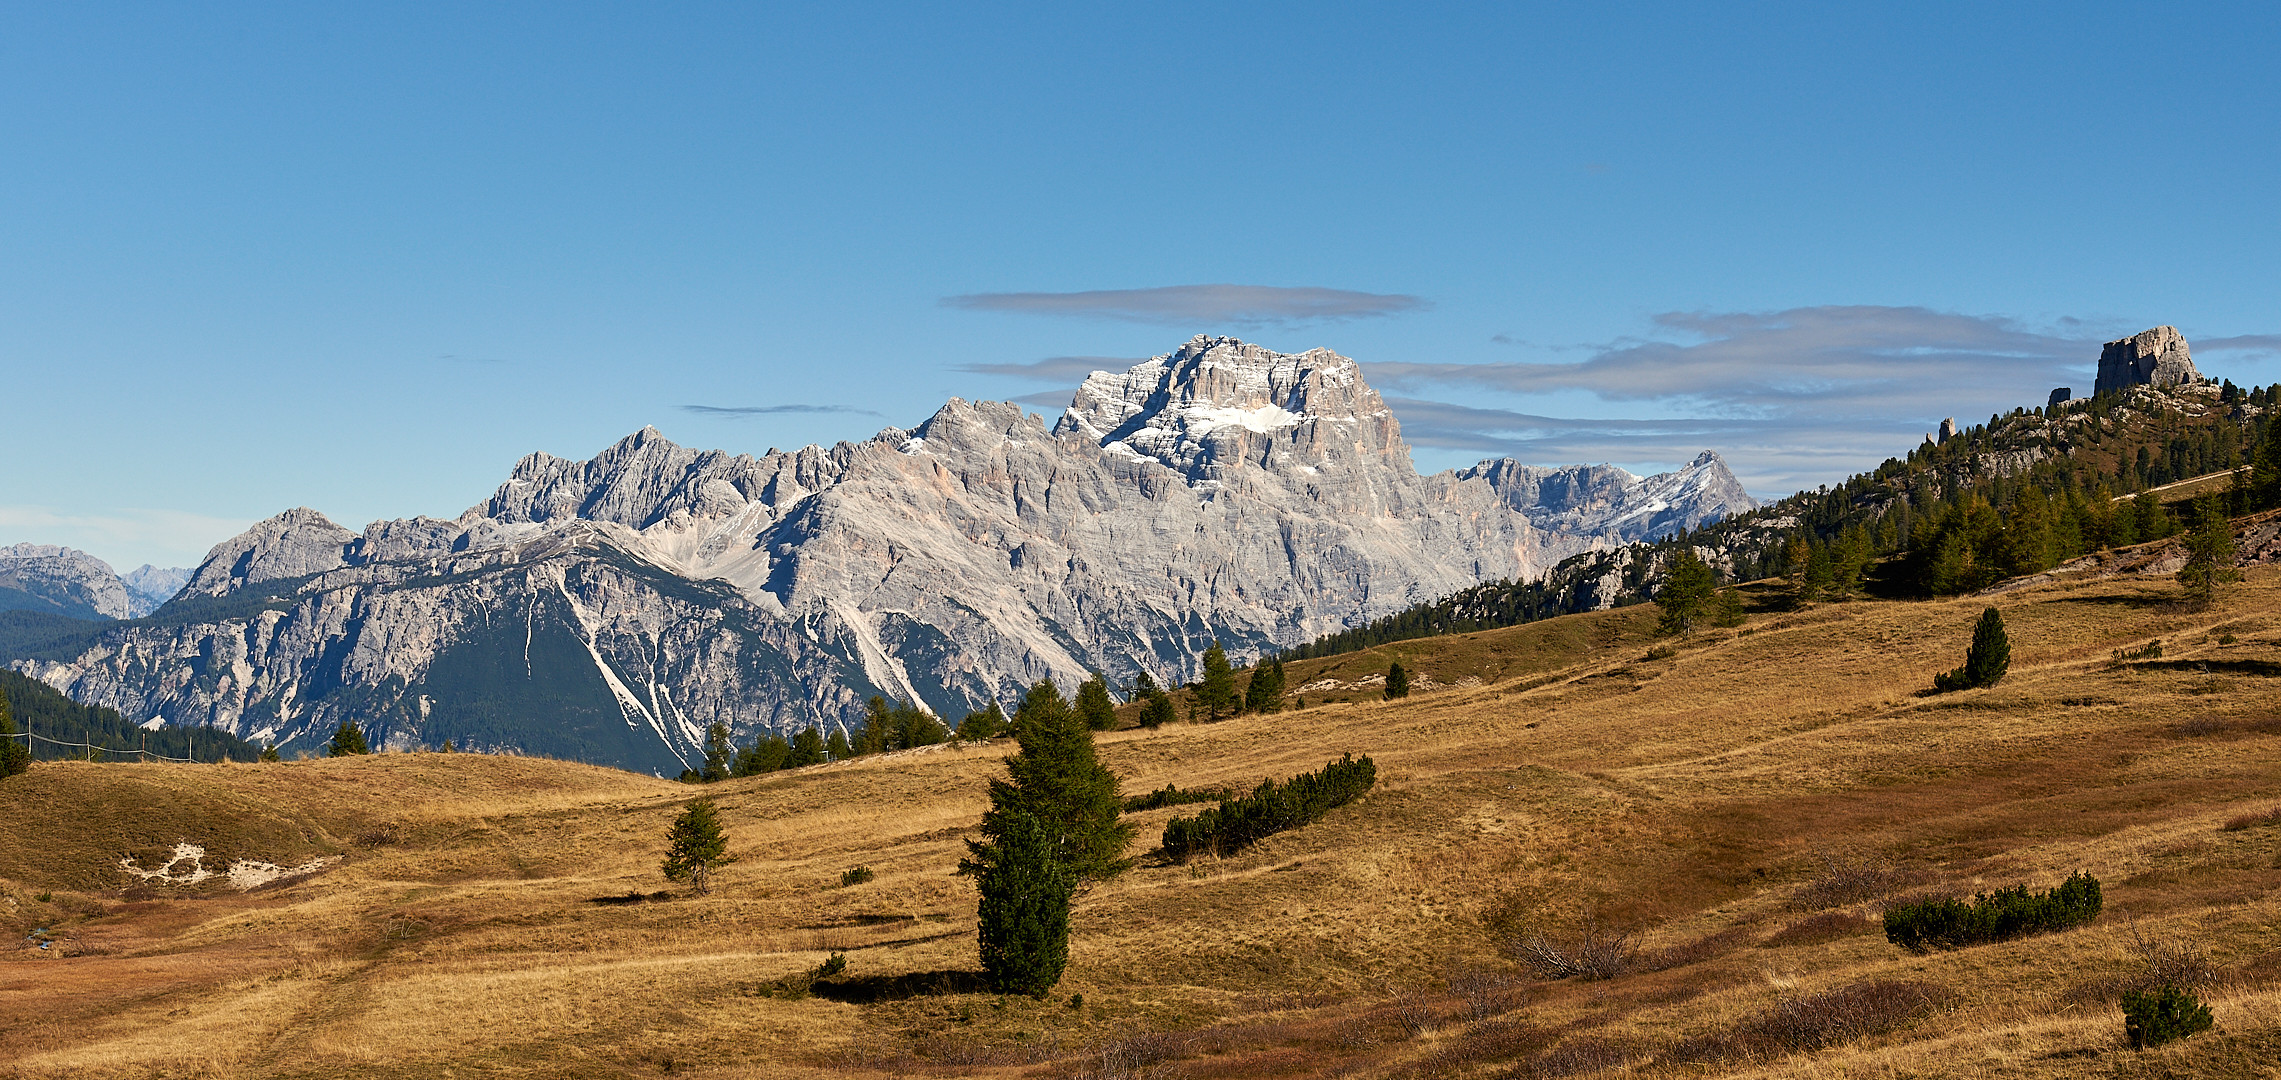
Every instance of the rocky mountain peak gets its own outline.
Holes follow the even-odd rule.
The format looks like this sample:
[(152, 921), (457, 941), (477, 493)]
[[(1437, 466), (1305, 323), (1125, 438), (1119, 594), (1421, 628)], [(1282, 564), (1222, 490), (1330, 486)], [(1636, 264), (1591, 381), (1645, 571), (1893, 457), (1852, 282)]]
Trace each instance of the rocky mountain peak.
[(1409, 461), (1397, 423), (1379, 395), (1366, 384), (1355, 362), (1326, 348), (1288, 355), (1233, 338), (1197, 336), (1173, 352), (1156, 357), (1123, 372), (1094, 372), (1081, 386), (1055, 429), (1056, 436), (1083, 438), (1106, 450), (1163, 465), (1185, 475), (1192, 484), (1209, 485), (1224, 481), (1228, 467), (1244, 460), (1275, 471), (1295, 467), (1315, 470), (1356, 458)]
[(279, 514), (214, 547), (191, 576), (183, 591), (218, 596), (252, 583), (305, 576), (346, 566), (345, 553), (358, 535), (336, 524), (317, 511), (302, 506)]
[(2165, 325), (2152, 328), (2133, 336), (2104, 344), (2099, 363), (2095, 393), (2104, 394), (2136, 385), (2173, 386), (2200, 382), (2201, 378), (2191, 359), (2187, 341), (2175, 327)]

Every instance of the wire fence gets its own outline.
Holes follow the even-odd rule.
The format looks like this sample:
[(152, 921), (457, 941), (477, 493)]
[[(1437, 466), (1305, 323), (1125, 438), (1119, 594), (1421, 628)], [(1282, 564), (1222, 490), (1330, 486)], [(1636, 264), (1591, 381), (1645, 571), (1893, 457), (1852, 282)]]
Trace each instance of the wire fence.
[(86, 742), (69, 742), (56, 740), (26, 732), (9, 734), (0, 737), (27, 739), (27, 750), (33, 741), (59, 747), (75, 748), (93, 753), (98, 751), (105, 754), (136, 755), (174, 763), (200, 763), (195, 757), (175, 757), (145, 749), (119, 749)]

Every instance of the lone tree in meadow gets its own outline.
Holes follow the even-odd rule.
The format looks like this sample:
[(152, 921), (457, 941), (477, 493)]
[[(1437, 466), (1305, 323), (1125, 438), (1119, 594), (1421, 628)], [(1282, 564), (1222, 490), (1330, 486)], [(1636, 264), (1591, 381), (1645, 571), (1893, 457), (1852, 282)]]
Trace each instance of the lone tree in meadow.
[(1716, 586), (1712, 569), (1691, 550), (1683, 547), (1672, 563), (1663, 586), (1656, 592), (1655, 601), (1662, 610), (1658, 631), (1668, 634), (1691, 635), (1697, 621), (1711, 612)]
[(1978, 621), (1964, 667), (1936, 675), (1935, 688), (1938, 693), (1993, 686), (2007, 673), (2009, 660), (2009, 645), (2001, 613), (1990, 605)]
[(697, 894), (709, 893), (712, 870), (737, 860), (726, 851), (726, 838), (720, 823), (717, 810), (710, 796), (702, 796), (689, 803), (683, 813), (676, 818), (668, 833), (668, 850), (662, 865), (664, 876), (672, 882), (690, 882)]
[(1218, 720), (1235, 713), (1239, 701), (1234, 684), (1233, 671), (1221, 646), (1216, 640), (1204, 654), (1204, 675), (1196, 691), (1197, 705), (1205, 713), (1206, 720)]
[(1389, 700), (1406, 697), (1410, 691), (1410, 678), (1408, 673), (1398, 661), (1391, 664), (1387, 674), (1384, 690), (1384, 697)]
[(1277, 711), (1281, 708), (1286, 679), (1282, 661), (1278, 657), (1256, 665), (1245, 695), (1245, 706), (1247, 710), (1265, 713)]
[(359, 727), (352, 722), (343, 720), (327, 745), (327, 756), (338, 757), (367, 754), (371, 752), (365, 736)]
[(2189, 600), (2197, 608), (2206, 607), (2214, 600), (2216, 584), (2240, 581), (2243, 575), (2235, 566), (2238, 555), (2231, 524), (2219, 495), (2209, 494), (2195, 499), (2195, 520), (2186, 537), (2187, 560), (2176, 573), (2176, 579)]
[(0, 689), (0, 778), (16, 776), (27, 771), (30, 762), (29, 737), (20, 744), (15, 736), (19, 735), (14, 722), (12, 708), (4, 689)]
[(1091, 731), (1112, 731), (1116, 725), (1115, 704), (1111, 698), (1104, 677), (1095, 673), (1080, 686), (1075, 703), (1075, 708), (1084, 725)]
[(698, 778), (706, 784), (728, 779), (732, 774), (735, 750), (731, 743), (729, 733), (724, 723), (716, 720), (707, 729), (704, 763)]

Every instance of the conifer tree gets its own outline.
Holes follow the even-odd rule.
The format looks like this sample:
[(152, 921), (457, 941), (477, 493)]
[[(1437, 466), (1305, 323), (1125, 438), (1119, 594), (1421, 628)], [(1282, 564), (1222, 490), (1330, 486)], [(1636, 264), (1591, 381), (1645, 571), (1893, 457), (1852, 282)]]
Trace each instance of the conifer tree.
[(819, 730), (812, 726), (798, 733), (790, 742), (791, 752), (784, 767), (793, 768), (816, 764), (825, 760), (826, 744)]
[(729, 740), (729, 733), (724, 723), (717, 720), (708, 726), (703, 767), (699, 774), (700, 782), (711, 783), (727, 779), (731, 774), (734, 749)]
[(890, 712), (891, 729), (888, 748), (898, 750), (939, 744), (948, 740), (951, 734), (943, 723), (922, 707), (913, 703), (903, 702), (896, 705)]
[(1204, 675), (1196, 691), (1197, 705), (1205, 713), (1206, 720), (1218, 720), (1235, 713), (1238, 704), (1232, 669), (1221, 646), (1216, 640), (1204, 654)]
[(1177, 712), (1170, 694), (1163, 690), (1147, 672), (1143, 670), (1137, 678), (1134, 689), (1134, 697), (1143, 703), (1138, 722), (1142, 727), (1153, 729), (1177, 720)]
[(338, 757), (368, 754), (370, 750), (364, 734), (359, 727), (351, 721), (343, 720), (327, 745), (327, 756)]
[(2186, 539), (2188, 558), (2176, 573), (2176, 579), (2192, 604), (2197, 607), (2206, 607), (2214, 600), (2216, 584), (2241, 580), (2243, 575), (2234, 565), (2238, 556), (2231, 524), (2217, 495), (2199, 496), (2195, 501), (2195, 522)]
[[(875, 695), (866, 702), (866, 718), (862, 729), (854, 741), (852, 749), (854, 754), (866, 755), (883, 752), (892, 748), (891, 742), (894, 723), (890, 709), (884, 697)], [(851, 756), (836, 753), (836, 757)]]
[(31, 758), (28, 736), (20, 743), (16, 737), (19, 733), (14, 722), (13, 709), (4, 688), (0, 688), (0, 778), (16, 776), (27, 771)]
[(1384, 689), (1384, 697), (1389, 700), (1406, 697), (1410, 691), (1410, 677), (1403, 667), (1398, 661), (1391, 664), (1387, 674)]
[(1095, 673), (1080, 686), (1075, 703), (1076, 711), (1087, 728), (1093, 731), (1112, 731), (1116, 725), (1115, 705), (1110, 696), (1104, 677)]
[(689, 881), (697, 894), (709, 894), (711, 873), (719, 867), (735, 861), (737, 857), (727, 854), (726, 838), (718, 817), (718, 812), (710, 796), (702, 796), (690, 802), (669, 829), (667, 853), (662, 865), (664, 876), (672, 882)]
[(1935, 676), (1935, 689), (1942, 692), (1994, 686), (2008, 672), (2009, 654), (2008, 639), (2000, 612), (1994, 606), (1987, 607), (1976, 625), (1974, 635), (1963, 667)]
[(957, 734), (960, 739), (970, 741), (979, 741), (997, 737), (1008, 729), (1008, 721), (998, 703), (993, 700), (987, 709), (970, 712), (958, 725)]
[[(1662, 610), (1658, 628), (1664, 633), (1691, 634), (1697, 621), (1708, 613), (1716, 585), (1711, 569), (1689, 548), (1682, 548), (1674, 560), (1662, 586), (1656, 593), (1655, 600)], [(1820, 565), (1826, 569), (1828, 564), (1825, 554)], [(1808, 579), (1811, 584), (1813, 575), (1809, 572)]]
[(741, 777), (765, 774), (785, 768), (792, 754), (791, 744), (780, 735), (772, 734), (756, 740), (754, 744), (737, 755), (734, 768), (734, 775)]
[(263, 746), (258, 758), (262, 762), (281, 762), (281, 756), (274, 745)]
[(828, 755), (828, 761), (843, 761), (855, 756), (843, 729), (834, 727), (825, 748)]
[(990, 807), (982, 820), (983, 841), (969, 841), (970, 856), (960, 863), (961, 873), (982, 874), (998, 858), (1010, 819), (1024, 814), (1045, 827), (1060, 858), (1080, 880), (1103, 879), (1122, 871), (1128, 864), (1123, 855), (1134, 829), (1120, 820), (1122, 805), (1116, 777), (1098, 763), (1090, 731), (1049, 680), (1042, 680), (1026, 695), (1012, 722), (1020, 750), (1006, 760), (1009, 778), (989, 782)]
[(991, 986), (998, 993), (1041, 997), (1058, 981), (1067, 964), (1070, 908), (1076, 877), (1058, 853), (1052, 829), (1027, 812), (1014, 810), (1004, 813), (996, 823), (999, 831), (992, 856), (978, 871), (978, 931), (980, 959)]
[(1285, 676), (1281, 659), (1277, 657), (1266, 662), (1255, 665), (1254, 672), (1246, 691), (1245, 708), (1250, 711), (1263, 712), (1274, 712), (1280, 708), (1285, 686)]

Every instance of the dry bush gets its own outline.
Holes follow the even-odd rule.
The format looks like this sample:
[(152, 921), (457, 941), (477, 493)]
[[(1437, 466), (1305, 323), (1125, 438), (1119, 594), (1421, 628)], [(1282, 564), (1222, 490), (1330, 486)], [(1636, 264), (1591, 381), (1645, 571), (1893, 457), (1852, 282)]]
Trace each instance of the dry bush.
[(1079, 1060), (1073, 1070), (1065, 1074), (1071, 1080), (1133, 1080), (1161, 1073), (1164, 1063), (1198, 1055), (1200, 1038), (1192, 1032), (1141, 1032), (1091, 1047)]
[(1876, 922), (1845, 911), (1830, 911), (1808, 916), (1791, 923), (1761, 943), (1761, 948), (1775, 948), (1816, 945), (1869, 932), (1877, 928)]
[(1793, 902), (1799, 910), (1815, 911), (1865, 902), (1906, 887), (1927, 881), (1931, 876), (1920, 868), (1905, 867), (1880, 857), (1845, 858), (1823, 851), (1818, 857), (1822, 865), (1814, 877), (1801, 887)]
[(1549, 1080), (1624, 1067), (1643, 1054), (1637, 1044), (1621, 1039), (1599, 1036), (1583, 1036), (1568, 1039), (1533, 1061), (1516, 1070), (1513, 1075), (1522, 1080)]
[(1633, 970), (1638, 955), (1630, 934), (1602, 930), (1594, 918), (1587, 918), (1574, 937), (1555, 938), (1540, 930), (1523, 930), (1507, 940), (1507, 951), (1541, 978), (1560, 979), (1602, 980), (1615, 978)]
[(2222, 827), (2222, 831), (2239, 831), (2251, 828), (2281, 824), (2281, 804), (2266, 810), (2240, 815), (2229, 819)]
[(1460, 1035), (1444, 1040), (1419, 1065), (1420, 1074), (1426, 1076), (1449, 1076), (1465, 1074), (1483, 1064), (1517, 1060), (1543, 1051), (1557, 1036), (1556, 1031), (1510, 1018), (1495, 1018), (1474, 1024)]
[(1437, 1028), (1448, 1019), (1445, 1007), (1446, 1002), (1424, 992), (1415, 990), (1400, 990), (1391, 995), (1390, 1009), (1405, 1038), (1415, 1038)]
[(1477, 1021), (1509, 1012), (1526, 1002), (1530, 988), (1523, 980), (1508, 972), (1482, 967), (1454, 967), (1444, 979), (1449, 991), (1463, 1003), (1465, 1018)]
[(355, 845), (363, 847), (377, 847), (398, 844), (401, 839), (396, 826), (384, 824), (367, 829), (356, 835), (352, 840)]
[(1818, 1049), (1890, 1031), (1953, 1000), (1951, 992), (1928, 983), (1896, 980), (1873, 980), (1805, 997), (1784, 1001), (1765, 1012), (1723, 1029), (1679, 1041), (1659, 1055), (1664, 1062), (1683, 1065), (1766, 1057)]
[(2183, 940), (2159, 937), (2144, 931), (2134, 921), (2127, 930), (2129, 946), (2139, 960), (2139, 969), (2122, 989), (2149, 992), (2165, 984), (2187, 990), (2209, 986), (2216, 983), (2218, 972), (2210, 963), (2206, 952)]

